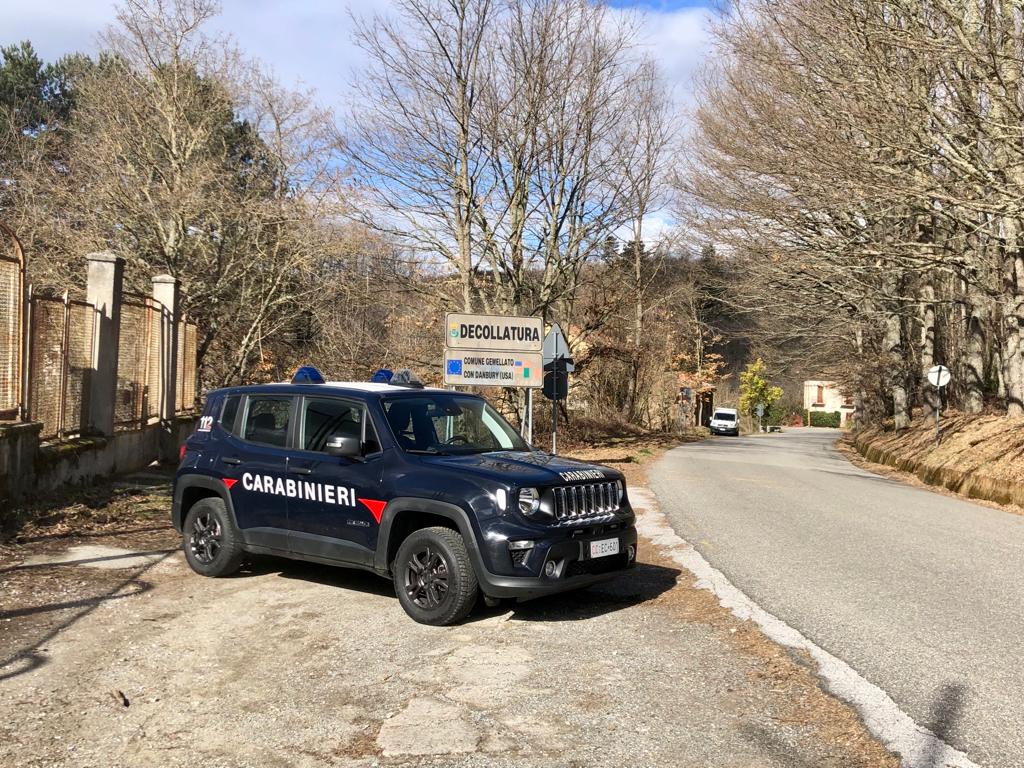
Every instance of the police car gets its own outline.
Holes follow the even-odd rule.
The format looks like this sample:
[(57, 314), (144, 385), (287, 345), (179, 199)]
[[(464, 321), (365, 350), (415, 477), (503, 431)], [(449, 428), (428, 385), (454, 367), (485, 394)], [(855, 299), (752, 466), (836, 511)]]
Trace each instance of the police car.
[(196, 432), (185, 442), (173, 492), (172, 518), (191, 569), (205, 576), (225, 576), (238, 570), (247, 553), (258, 553), (368, 570), (392, 580), (401, 606), (417, 622), (443, 626), (463, 619), (481, 597), (491, 605), (503, 598), (528, 598), (591, 585), (634, 565), (638, 538), (623, 476), (617, 470), (551, 455), (532, 448), (485, 399), (471, 394), (424, 387), (406, 372), (364, 383), (327, 383), (314, 368), (304, 366), (290, 383), (232, 387), (209, 392)]

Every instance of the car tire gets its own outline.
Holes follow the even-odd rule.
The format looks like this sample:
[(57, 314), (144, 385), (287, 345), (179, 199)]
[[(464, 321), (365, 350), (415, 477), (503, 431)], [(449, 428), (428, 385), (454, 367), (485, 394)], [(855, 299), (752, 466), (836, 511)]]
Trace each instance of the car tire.
[(218, 498), (204, 498), (195, 503), (189, 510), (182, 529), (182, 545), (187, 562), (195, 572), (208, 577), (222, 577), (236, 572), (239, 568), (244, 554), (240, 536), (226, 508), (224, 501)]
[(414, 531), (400, 545), (392, 568), (395, 590), (402, 607), (410, 617), (419, 623), (436, 626), (443, 626), (455, 623), (465, 618), (476, 603), (479, 593), (478, 582), (463, 538), (457, 531), (442, 527), (431, 527)]

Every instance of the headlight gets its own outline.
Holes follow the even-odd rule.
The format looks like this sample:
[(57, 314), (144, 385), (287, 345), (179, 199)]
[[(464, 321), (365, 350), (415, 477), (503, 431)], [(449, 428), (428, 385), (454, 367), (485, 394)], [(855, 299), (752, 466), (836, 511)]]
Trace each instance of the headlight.
[(536, 488), (528, 487), (519, 490), (518, 497), (518, 505), (519, 511), (525, 515), (532, 515), (537, 512), (540, 506), (540, 494)]
[(618, 503), (620, 506), (624, 495), (625, 486), (623, 480), (617, 480), (616, 484), (618, 491)]

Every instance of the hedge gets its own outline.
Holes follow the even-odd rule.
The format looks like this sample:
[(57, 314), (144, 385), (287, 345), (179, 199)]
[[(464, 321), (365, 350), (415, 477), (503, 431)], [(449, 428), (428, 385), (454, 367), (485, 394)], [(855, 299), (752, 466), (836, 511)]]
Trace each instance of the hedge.
[(839, 428), (841, 425), (841, 411), (830, 412), (818, 411), (810, 411), (810, 426), (815, 427), (822, 427)]

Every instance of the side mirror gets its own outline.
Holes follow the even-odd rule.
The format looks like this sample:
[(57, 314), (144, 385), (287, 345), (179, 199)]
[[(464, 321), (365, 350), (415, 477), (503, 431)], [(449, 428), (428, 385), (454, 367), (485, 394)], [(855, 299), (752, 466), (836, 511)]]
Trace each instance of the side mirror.
[(362, 448), (361, 441), (358, 437), (344, 436), (333, 436), (328, 439), (326, 446), (326, 453), (332, 456), (354, 459), (360, 459), (362, 456)]

